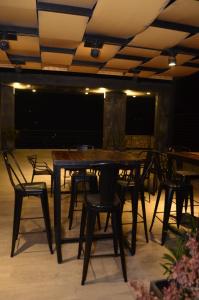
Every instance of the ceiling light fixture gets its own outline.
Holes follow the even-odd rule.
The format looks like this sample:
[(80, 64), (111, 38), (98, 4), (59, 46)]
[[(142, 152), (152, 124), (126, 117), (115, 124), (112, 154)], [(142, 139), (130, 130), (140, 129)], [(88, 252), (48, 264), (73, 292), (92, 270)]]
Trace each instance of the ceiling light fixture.
[(96, 58), (98, 58), (100, 54), (100, 50), (97, 48), (91, 48), (91, 52), (90, 53), (91, 57)]
[(176, 65), (176, 57), (174, 56), (169, 56), (168, 59), (168, 63), (169, 67), (177, 66)]

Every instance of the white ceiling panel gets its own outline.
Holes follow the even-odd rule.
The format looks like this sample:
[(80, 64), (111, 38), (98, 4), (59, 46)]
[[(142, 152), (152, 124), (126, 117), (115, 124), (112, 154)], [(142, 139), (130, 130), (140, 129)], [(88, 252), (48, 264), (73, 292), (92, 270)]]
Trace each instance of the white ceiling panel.
[(185, 47), (199, 49), (199, 33), (197, 34), (196, 34), (192, 36), (191, 37), (186, 39), (179, 43), (180, 46), (184, 46)]
[(16, 41), (10, 40), (9, 43), (9, 48), (8, 52), (9, 54), (20, 55), (35, 56), (39, 56), (40, 54), (40, 48), (39, 39), (38, 37), (22, 36), (18, 36), (17, 40)]
[(88, 8), (92, 9), (97, 1), (98, 0), (39, 0), (39, 2), (47, 3), (51, 3), (56, 4), (72, 6), (77, 7)]
[(67, 66), (71, 65), (73, 57), (73, 55), (69, 54), (61, 53), (43, 52), (41, 54), (42, 63), (46, 64), (55, 65), (63, 65)]
[(160, 20), (178, 23), (190, 25), (195, 26), (199, 26), (199, 2), (194, 0), (177, 0), (166, 8), (159, 16), (158, 19)]
[(130, 45), (139, 47), (143, 47), (155, 49), (161, 49), (170, 48), (174, 46), (188, 36), (188, 33), (173, 30), (154, 27), (151, 26), (143, 32), (137, 35), (129, 44)]
[(105, 67), (112, 68), (122, 69), (127, 70), (131, 68), (135, 68), (136, 67), (142, 63), (142, 61), (135, 61), (133, 60), (121, 59), (114, 58), (110, 60), (106, 63)]
[(86, 31), (88, 33), (104, 35), (112, 36), (117, 37), (128, 38), (134, 35), (143, 30), (150, 25), (153, 20), (158, 16), (161, 11), (166, 5), (169, 1), (161, 0), (155, 0), (151, 1), (145, 0), (122, 0), (124, 1), (116, 0), (98, 0), (98, 1)]
[(1, 0), (0, 3), (0, 24), (17, 26), (28, 27), (37, 27), (37, 20), (36, 1), (34, 0), (16, 0), (18, 1), (10, 0)]
[(84, 47), (84, 43), (81, 43), (77, 49), (76, 53), (74, 58), (77, 60), (89, 61), (104, 62), (105, 62), (110, 59), (117, 53), (120, 48), (119, 46), (109, 45), (104, 44), (103, 46), (100, 50), (100, 54), (97, 58), (93, 58), (90, 53), (91, 53), (91, 48), (87, 47)]
[(134, 47), (125, 47), (120, 51), (119, 52), (120, 54), (129, 55), (145, 57), (154, 57), (158, 55), (160, 55), (161, 51), (155, 50), (146, 49)]
[(84, 34), (88, 19), (88, 17), (66, 14), (49, 12), (39, 11), (39, 31), (41, 39), (45, 44), (45, 41), (54, 40), (54, 44), (58, 43), (59, 45), (60, 41), (62, 41), (68, 43), (76, 42), (81, 42)]

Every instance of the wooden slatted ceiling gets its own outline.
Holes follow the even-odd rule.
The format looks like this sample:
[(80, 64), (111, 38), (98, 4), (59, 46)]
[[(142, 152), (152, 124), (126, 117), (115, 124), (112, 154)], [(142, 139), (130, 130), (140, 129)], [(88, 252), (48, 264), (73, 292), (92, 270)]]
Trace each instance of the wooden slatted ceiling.
[(0, 65), (1, 63), (5, 64), (9, 64), (10, 62), (7, 55), (4, 51), (0, 50)]
[(29, 62), (27, 61), (23, 67), (23, 68), (27, 69), (31, 69), (40, 70), (41, 68), (41, 63), (33, 62)]
[(114, 58), (110, 60), (106, 63), (105, 67), (113, 68), (124, 69), (128, 70), (128, 69), (137, 67), (139, 65), (143, 62), (141, 61), (135, 61), (133, 60), (121, 59)]
[(101, 50), (100, 48), (100, 53), (99, 57), (95, 58), (93, 58), (90, 54), (91, 50), (92, 49), (88, 47), (84, 47), (84, 43), (81, 43), (77, 49), (74, 58), (75, 60), (92, 61), (101, 62), (105, 62), (110, 59), (117, 53), (120, 48), (120, 46), (109, 45), (105, 44), (103, 46)]
[(147, 57), (154, 57), (158, 55), (160, 55), (161, 51), (155, 50), (146, 49), (133, 47), (124, 47), (123, 49), (119, 51), (120, 54), (136, 56)]
[(81, 16), (68, 14), (56, 13), (41, 11), (40, 10), (38, 15), (39, 19), (39, 29), (41, 44), (48, 46), (59, 47), (68, 47), (68, 45), (73, 44), (76, 46), (81, 42), (85, 31), (88, 20), (88, 17)]
[(39, 0), (39, 2), (47, 3), (51, 3), (56, 4), (72, 6), (77, 7), (90, 8), (91, 10), (97, 1), (98, 0)]
[(161, 49), (170, 48), (174, 46), (189, 35), (189, 33), (172, 30), (168, 29), (158, 28), (150, 26), (150, 27), (143, 32), (137, 35), (136, 36), (129, 44), (130, 45), (139, 47), (143, 47), (157, 49)]
[(36, 5), (36, 1), (34, 0), (16, 0), (18, 1), (10, 0), (1, 0), (0, 3), (0, 24), (9, 25), (19, 26), (28, 27), (37, 27), (37, 18)]
[(169, 6), (159, 15), (158, 19), (160, 20), (178, 23), (190, 25), (195, 26), (199, 26), (199, 2), (194, 0), (176, 0), (174, 3)]
[(199, 33), (197, 34), (196, 34), (192, 36), (191, 37), (184, 40), (179, 43), (180, 46), (188, 47), (189, 49), (189, 47), (192, 48), (199, 49)]
[(9, 43), (9, 48), (8, 52), (9, 54), (18, 55), (37, 56), (40, 56), (40, 50), (39, 39), (38, 37), (24, 36), (18, 36), (17, 40), (10, 40)]
[[(147, 67), (162, 68), (168, 68), (168, 56), (165, 56), (161, 55), (153, 58), (149, 61), (142, 65), (143, 66)], [(176, 59), (177, 65), (180, 65), (188, 61), (194, 57), (190, 55), (177, 54)]]
[(163, 75), (161, 76), (167, 75), (175, 77), (186, 76), (193, 74), (199, 71), (199, 69), (191, 67), (183, 66), (177, 66), (173, 67), (166, 71), (160, 74)]
[(43, 63), (47, 65), (60, 65), (67, 66), (71, 65), (73, 57), (73, 55), (69, 54), (61, 53), (43, 52), (41, 53), (41, 57), (42, 63)]
[(109, 75), (122, 76), (125, 74), (127, 70), (125, 69), (109, 68), (103, 67), (105, 68), (100, 69), (98, 73), (99, 74)]
[(69, 71), (73, 72), (86, 73), (97, 73), (99, 69), (100, 68), (95, 67), (79, 66), (77, 66), (73, 65), (69, 67)]
[(166, 5), (170, 1), (162, 0), (153, 0), (153, 5), (151, 5), (151, 1), (145, 0), (122, 0), (124, 1), (116, 0), (98, 0), (94, 11), (90, 21), (89, 22), (86, 31), (88, 33), (104, 35), (124, 38), (128, 38), (133, 36), (139, 32), (145, 29), (157, 16)]

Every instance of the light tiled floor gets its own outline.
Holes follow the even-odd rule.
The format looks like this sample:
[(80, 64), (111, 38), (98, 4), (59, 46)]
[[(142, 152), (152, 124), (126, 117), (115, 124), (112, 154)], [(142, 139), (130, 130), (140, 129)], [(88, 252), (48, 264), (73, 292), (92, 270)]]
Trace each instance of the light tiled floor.
[[(123, 281), (119, 257), (101, 255), (105, 253), (113, 253), (112, 241), (110, 240), (95, 242), (92, 253), (98, 257), (92, 257), (88, 272), (87, 280), (85, 286), (80, 286), (83, 262), (82, 258), (77, 261), (77, 244), (66, 244), (62, 247), (64, 263), (58, 265), (55, 252), (52, 256), (49, 252), (47, 243), (45, 233), (21, 234), (16, 249), (16, 255), (10, 259), (10, 252), (12, 228), (14, 194), (7, 175), (3, 162), (1, 157), (0, 164), (0, 283), (0, 299), (13, 300), (29, 299), (36, 300), (82, 300), (87, 299), (106, 300), (115, 299), (130, 300), (134, 299), (133, 294), (127, 283)], [(128, 279), (153, 280), (163, 278), (163, 270), (160, 265), (163, 254), (167, 252), (167, 248), (160, 245), (159, 242), (161, 231), (161, 224), (156, 221), (149, 243), (147, 245), (143, 232), (143, 224), (138, 224), (137, 247), (136, 255), (132, 256), (126, 249), (126, 255)], [(27, 161), (26, 157), (28, 154), (37, 153), (40, 159), (47, 161), (52, 167), (51, 150), (35, 150), (16, 150), (15, 153), (28, 179), (31, 179), (31, 167)], [(79, 216), (76, 212), (74, 219), (74, 225), (72, 230), (68, 233), (67, 214), (67, 210), (69, 199), (69, 195), (63, 193), (62, 202), (62, 214), (63, 232), (67, 235), (73, 235), (78, 234), (79, 224)], [(36, 216), (41, 215), (40, 202), (36, 199), (28, 198), (24, 201), (23, 216)], [(21, 232), (32, 231), (39, 231), (43, 229), (43, 224), (42, 220), (33, 220), (21, 221)], [(150, 203), (146, 202), (147, 215), (148, 219), (148, 226), (150, 225), (155, 199), (153, 196)], [(53, 200), (49, 192), (49, 198), (52, 222), (53, 225)], [(46, 177), (38, 177), (39, 180), (45, 180), (50, 188), (50, 178)], [(170, 240), (175, 238), (171, 233)], [(125, 233), (130, 229), (125, 227)]]

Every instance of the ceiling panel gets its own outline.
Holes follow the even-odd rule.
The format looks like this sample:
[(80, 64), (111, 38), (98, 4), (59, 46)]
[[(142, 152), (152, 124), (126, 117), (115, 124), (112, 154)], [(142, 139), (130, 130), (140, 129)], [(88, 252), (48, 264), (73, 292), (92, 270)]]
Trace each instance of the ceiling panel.
[[(58, 71), (62, 71), (98, 74), (103, 74), (113, 76), (140, 77), (158, 79), (163, 79), (180, 76), (188, 76), (194, 72), (198, 72), (197, 65), (193, 68), (187, 66), (193, 64), (199, 64), (199, 1), (193, 0), (122, 0), (27, 0), (0, 0), (0, 50), (0, 67), (10, 66), (20, 68)], [(161, 72), (168, 68), (168, 54), (176, 55), (177, 67), (184, 67), (167, 70), (173, 75), (162, 75)], [(99, 57), (91, 57), (91, 49), (99, 47)], [(135, 74), (127, 73), (132, 70)]]
[[(168, 56), (164, 55), (160, 55), (153, 58), (149, 61), (142, 65), (143, 66), (147, 67), (162, 68), (168, 68)], [(177, 65), (180, 65), (188, 61), (194, 57), (190, 55), (177, 54), (179, 55), (176, 55), (176, 61)]]
[(97, 73), (99, 69), (100, 68), (95, 67), (85, 66), (79, 66), (73, 65), (69, 67), (69, 71), (73, 72), (86, 73)]
[(161, 51), (156, 50), (146, 49), (134, 47), (124, 47), (123, 49), (119, 51), (120, 54), (129, 55), (139, 56), (144, 57), (154, 57), (158, 55), (160, 55)]
[(0, 65), (1, 63), (6, 64), (4, 63), (9, 64), (10, 62), (6, 53), (7, 52), (2, 51), (1, 49), (0, 51)]
[(25, 69), (36, 69), (40, 70), (41, 68), (41, 63), (35, 62), (26, 62), (24, 66)]
[(0, 24), (9, 25), (21, 26), (26, 27), (37, 27), (37, 20), (36, 1), (34, 0), (19, 0), (15, 1), (11, 0), (1, 0), (0, 3)]
[(199, 33), (197, 34), (196, 34), (192, 36), (191, 37), (186, 39), (179, 43), (180, 46), (182, 46), (190, 48), (194, 48), (199, 49)]
[(141, 61), (135, 61), (133, 60), (121, 59), (114, 58), (110, 60), (106, 63), (105, 67), (113, 68), (124, 69), (128, 70), (128, 69), (137, 67), (139, 65), (143, 62)]
[(39, 11), (39, 31), (41, 40), (41, 44), (46, 44), (45, 40), (46, 41), (50, 42), (50, 40), (54, 41), (52, 46), (62, 47), (66, 44), (65, 48), (69, 44), (75, 42), (74, 45), (77, 45), (77, 43), (81, 42), (84, 34), (88, 19), (88, 17), (81, 16), (75, 15), (58, 13)]
[(150, 27), (143, 32), (137, 35), (129, 44), (130, 45), (139, 47), (143, 47), (155, 49), (161, 49), (170, 48), (174, 46), (188, 36), (188, 33), (174, 30), (159, 28), (150, 26)]
[(97, 1), (98, 0), (39, 0), (39, 2), (47, 3), (51, 3), (56, 4), (72, 6), (77, 7), (90, 8), (91, 10)]
[(40, 48), (39, 39), (38, 37), (24, 36), (18, 36), (18, 37), (16, 41), (10, 40), (9, 43), (9, 48), (8, 52), (9, 54), (20, 55), (39, 56), (40, 54)]
[(177, 0), (166, 8), (159, 16), (158, 19), (160, 20), (178, 23), (190, 25), (195, 26), (199, 26), (199, 2), (194, 0)]
[(74, 57), (76, 60), (91, 61), (101, 62), (105, 62), (111, 58), (117, 53), (120, 48), (119, 46), (111, 45), (104, 44), (102, 48), (100, 50), (100, 54), (97, 58), (93, 58), (91, 55), (91, 48), (87, 47), (84, 47), (84, 43), (81, 43), (77, 49), (77, 50)]
[(42, 63), (52, 65), (63, 65), (67, 66), (71, 65), (73, 57), (73, 55), (69, 54), (61, 53), (43, 52), (41, 54)]
[(166, 71), (160, 74), (163, 75), (161, 76), (167, 75), (175, 77), (186, 76), (193, 74), (199, 71), (199, 69), (191, 67), (183, 66), (177, 66), (173, 67)]
[(168, 2), (164, 0), (152, 0), (153, 5), (151, 5), (151, 1), (145, 0), (125, 0), (121, 1), (117, 0), (98, 0), (98, 1), (86, 31), (88, 33), (104, 35), (112, 36), (117, 37), (128, 38), (133, 36), (144, 29), (153, 21)]

